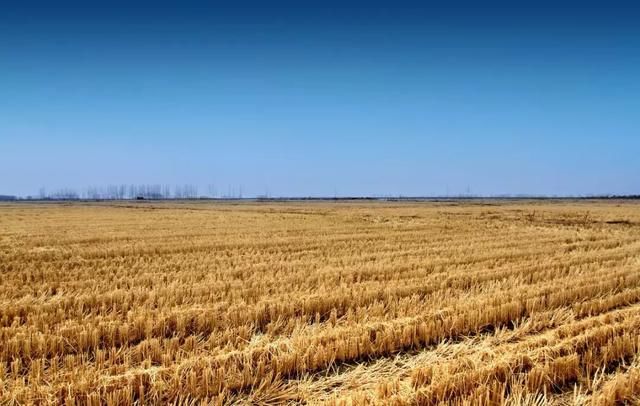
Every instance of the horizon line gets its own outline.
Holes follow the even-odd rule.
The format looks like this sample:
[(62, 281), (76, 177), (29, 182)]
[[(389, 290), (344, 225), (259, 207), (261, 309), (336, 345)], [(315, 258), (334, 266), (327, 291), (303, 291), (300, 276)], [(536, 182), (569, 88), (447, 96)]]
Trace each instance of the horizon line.
[(104, 198), (68, 197), (48, 197), (42, 198), (31, 196), (5, 195), (0, 194), (0, 202), (63, 202), (67, 201), (86, 202), (94, 202), (135, 201), (142, 202), (165, 201), (256, 201), (260, 202), (277, 201), (341, 201), (358, 200), (381, 201), (436, 201), (459, 200), (587, 200), (591, 199), (602, 200), (614, 200), (618, 199), (635, 200), (640, 200), (640, 194), (593, 194), (571, 195), (523, 194), (466, 195), (395, 195), (384, 196), (374, 195), (332, 196), (281, 196), (277, 197), (265, 196), (242, 197), (232, 196), (213, 197), (209, 196), (181, 197), (164, 197)]

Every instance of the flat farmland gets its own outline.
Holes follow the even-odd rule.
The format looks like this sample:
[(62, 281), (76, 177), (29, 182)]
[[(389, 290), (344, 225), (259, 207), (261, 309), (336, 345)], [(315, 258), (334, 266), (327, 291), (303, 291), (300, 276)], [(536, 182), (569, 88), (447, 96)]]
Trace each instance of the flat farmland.
[(632, 201), (472, 201), (428, 202), (140, 202), (8, 203), (0, 205), (0, 404), (126, 405), (131, 404), (248, 404), (405, 405), (469, 404), (542, 405), (546, 404), (609, 405), (638, 402), (640, 391), (640, 203)]

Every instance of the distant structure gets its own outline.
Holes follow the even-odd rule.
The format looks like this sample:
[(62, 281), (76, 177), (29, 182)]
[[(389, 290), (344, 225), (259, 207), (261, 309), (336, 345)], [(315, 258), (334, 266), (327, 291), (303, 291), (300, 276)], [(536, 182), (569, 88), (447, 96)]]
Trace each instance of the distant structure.
[(0, 201), (12, 201), (17, 200), (17, 197), (13, 195), (0, 195)]

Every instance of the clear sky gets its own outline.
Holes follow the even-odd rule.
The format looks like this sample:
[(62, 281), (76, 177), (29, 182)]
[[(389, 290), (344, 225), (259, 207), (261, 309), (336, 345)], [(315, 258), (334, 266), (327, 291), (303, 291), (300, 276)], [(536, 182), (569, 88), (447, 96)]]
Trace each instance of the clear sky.
[(489, 194), (516, 193), (547, 194), (640, 193), (640, 9), (631, 2), (409, 2), (340, 1), (136, 2), (3, 2), (0, 6), (0, 194), (36, 194), (38, 189), (127, 183), (198, 184), (203, 192), (209, 183), (224, 191), (241, 185), (246, 196), (267, 193), (273, 196), (396, 195)]

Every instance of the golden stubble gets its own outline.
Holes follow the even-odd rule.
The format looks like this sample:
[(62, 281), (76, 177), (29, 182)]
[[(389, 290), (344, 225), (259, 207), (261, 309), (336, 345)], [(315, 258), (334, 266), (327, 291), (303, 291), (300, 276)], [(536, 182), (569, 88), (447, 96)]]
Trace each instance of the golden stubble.
[(630, 201), (457, 201), (448, 202), (296, 202), (279, 203), (171, 202), (19, 203), (0, 205), (0, 404), (124, 405), (129, 404), (325, 404), (468, 405), (617, 404), (637, 402), (640, 391), (638, 360), (640, 324), (640, 205)]

